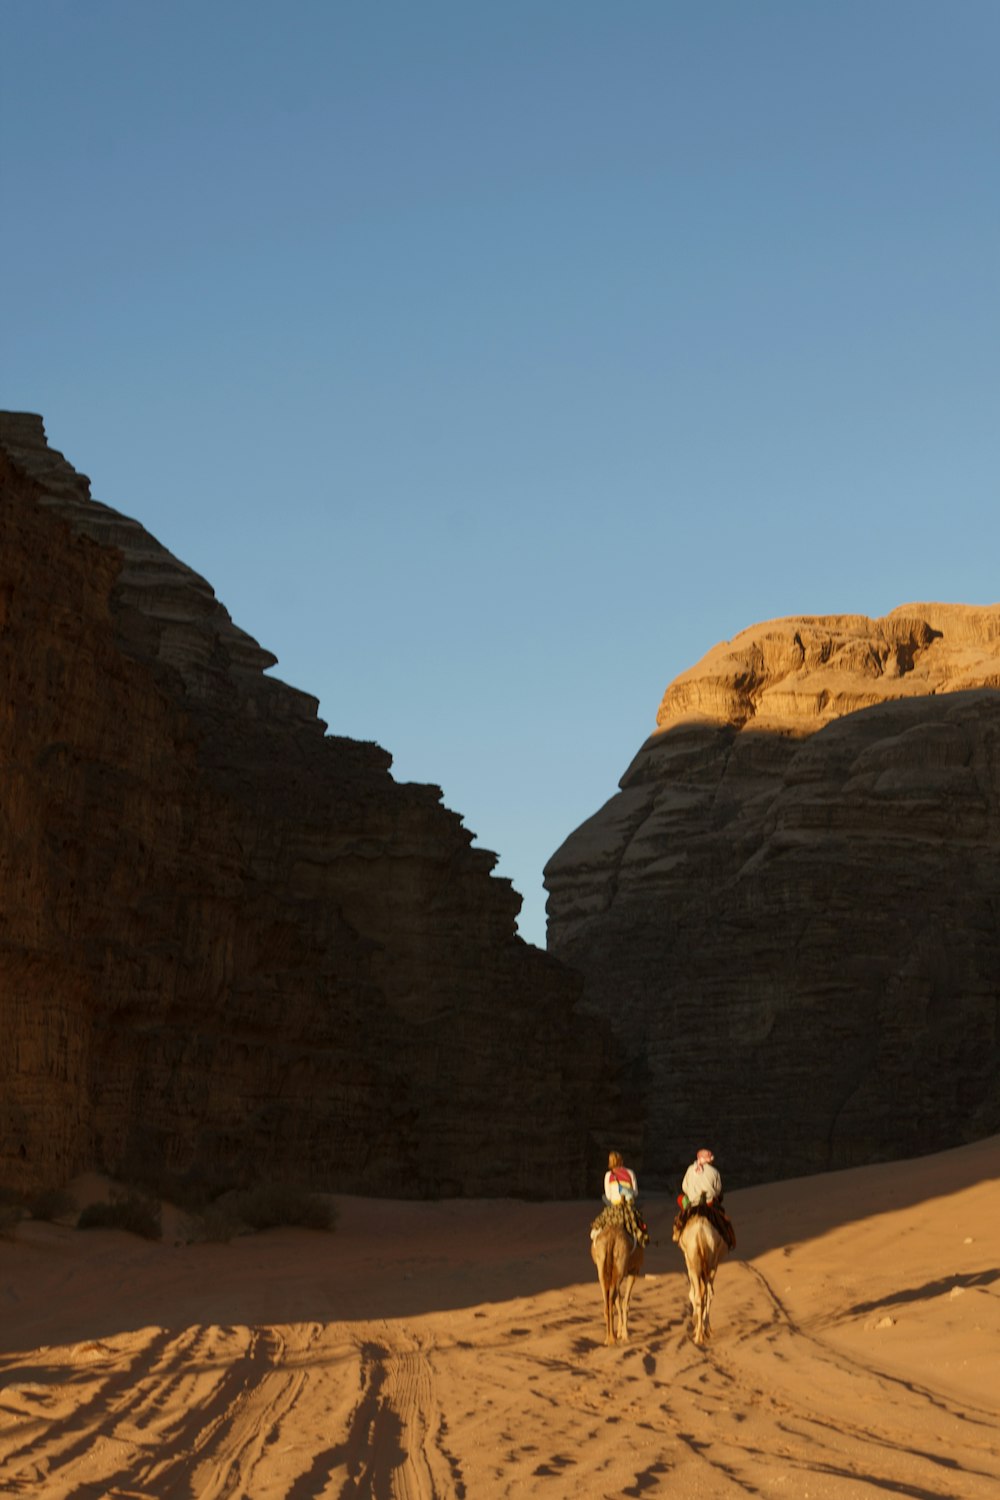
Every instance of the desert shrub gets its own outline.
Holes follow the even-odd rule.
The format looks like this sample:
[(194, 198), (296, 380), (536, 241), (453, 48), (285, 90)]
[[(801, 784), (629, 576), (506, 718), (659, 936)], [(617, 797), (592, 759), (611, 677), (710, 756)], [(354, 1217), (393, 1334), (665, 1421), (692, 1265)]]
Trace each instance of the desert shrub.
[(197, 1240), (222, 1243), (227, 1243), (236, 1236), (251, 1232), (224, 1200), (208, 1206), (198, 1217), (193, 1236)]
[(264, 1183), (253, 1187), (226, 1192), (203, 1214), (204, 1238), (211, 1240), (227, 1241), (237, 1235), (278, 1227), (300, 1227), (318, 1230), (333, 1230), (337, 1217), (335, 1205), (325, 1196), (284, 1184)]
[(0, 1203), (0, 1236), (11, 1236), (18, 1225), (25, 1216), (25, 1211), (21, 1205), (11, 1202)]
[(201, 1213), (224, 1194), (231, 1191), (240, 1184), (232, 1176), (214, 1173), (196, 1165), (182, 1173), (166, 1170), (155, 1171), (150, 1168), (130, 1175), (128, 1179), (140, 1186), (144, 1192), (167, 1202), (189, 1214)]
[(0, 1185), (0, 1235), (7, 1237), (12, 1235), (17, 1226), (26, 1215), (26, 1211), (23, 1192)]
[(77, 1225), (79, 1229), (102, 1228), (117, 1228), (153, 1240), (160, 1239), (162, 1230), (160, 1208), (157, 1202), (133, 1192), (113, 1196), (110, 1202), (97, 1202), (87, 1205), (80, 1214)]
[(50, 1222), (76, 1214), (76, 1203), (72, 1196), (66, 1189), (55, 1188), (41, 1192), (29, 1201), (28, 1210), (32, 1219)]
[(328, 1198), (292, 1186), (271, 1183), (243, 1190), (236, 1195), (238, 1212), (251, 1229), (258, 1230), (281, 1226), (326, 1230), (332, 1229), (336, 1221), (336, 1208)]

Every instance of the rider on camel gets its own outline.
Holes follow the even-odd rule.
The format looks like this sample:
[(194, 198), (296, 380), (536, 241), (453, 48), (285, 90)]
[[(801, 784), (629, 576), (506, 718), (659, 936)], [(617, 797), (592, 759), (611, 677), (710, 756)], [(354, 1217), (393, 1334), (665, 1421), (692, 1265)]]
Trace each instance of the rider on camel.
[(636, 1244), (646, 1245), (649, 1241), (649, 1233), (637, 1201), (637, 1178), (635, 1172), (625, 1167), (621, 1153), (611, 1150), (608, 1160), (608, 1168), (604, 1180), (603, 1208), (591, 1226), (591, 1239), (595, 1237), (601, 1228), (617, 1223), (621, 1225)]
[(703, 1195), (708, 1204), (722, 1204), (723, 1194), (721, 1175), (713, 1163), (715, 1159), (711, 1150), (704, 1148), (698, 1150), (695, 1161), (687, 1168), (682, 1184), (682, 1195), (691, 1205), (697, 1205), (701, 1200)]
[(630, 1197), (634, 1200), (638, 1195), (637, 1179), (635, 1172), (624, 1166), (622, 1155), (614, 1150), (609, 1153), (608, 1168), (604, 1180), (604, 1201), (606, 1205), (616, 1204)]
[(707, 1215), (724, 1238), (730, 1250), (735, 1249), (736, 1239), (732, 1223), (722, 1205), (723, 1193), (721, 1176), (717, 1168), (713, 1165), (714, 1157), (711, 1150), (704, 1148), (698, 1150), (695, 1161), (689, 1166), (683, 1178), (682, 1191), (678, 1199), (679, 1210), (674, 1223), (674, 1234), (675, 1240), (688, 1218), (697, 1213)]

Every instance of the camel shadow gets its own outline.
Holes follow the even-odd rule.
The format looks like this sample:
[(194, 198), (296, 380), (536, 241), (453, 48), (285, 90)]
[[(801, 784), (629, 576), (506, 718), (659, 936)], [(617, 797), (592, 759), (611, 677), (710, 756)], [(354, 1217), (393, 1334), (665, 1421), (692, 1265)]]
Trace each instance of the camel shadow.
[(901, 1292), (895, 1292), (880, 1299), (860, 1302), (844, 1309), (842, 1316), (846, 1318), (874, 1312), (880, 1309), (915, 1302), (931, 1300), (951, 1292), (956, 1288), (986, 1290), (1000, 1279), (1000, 1267), (979, 1272), (947, 1276)]

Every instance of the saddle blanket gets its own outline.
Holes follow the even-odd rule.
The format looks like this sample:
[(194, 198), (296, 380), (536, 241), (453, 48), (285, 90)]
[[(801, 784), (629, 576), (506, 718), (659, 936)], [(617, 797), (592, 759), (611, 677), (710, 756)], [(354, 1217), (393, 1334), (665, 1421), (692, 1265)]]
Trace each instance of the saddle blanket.
[(733, 1250), (736, 1246), (735, 1230), (726, 1212), (716, 1204), (703, 1204), (692, 1204), (680, 1209), (675, 1217), (673, 1228), (673, 1238), (675, 1242), (679, 1239), (680, 1234), (687, 1222), (694, 1216), (707, 1217), (726, 1242), (728, 1249)]
[(635, 1241), (645, 1247), (649, 1242), (649, 1232), (636, 1203), (630, 1200), (624, 1200), (616, 1204), (606, 1205), (592, 1222), (590, 1233), (592, 1241), (603, 1228), (619, 1226)]

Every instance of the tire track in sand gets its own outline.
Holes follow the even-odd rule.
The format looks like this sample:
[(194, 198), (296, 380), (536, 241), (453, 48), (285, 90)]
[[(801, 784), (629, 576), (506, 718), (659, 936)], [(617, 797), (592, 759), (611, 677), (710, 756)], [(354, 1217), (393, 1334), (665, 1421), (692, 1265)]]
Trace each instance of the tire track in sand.
[(394, 1411), (401, 1430), (402, 1461), (393, 1475), (392, 1500), (439, 1500), (464, 1493), (459, 1462), (444, 1448), (444, 1422), (435, 1391), (434, 1373), (430, 1354), (415, 1341), (413, 1348), (396, 1350), (390, 1359), (385, 1384), (385, 1403)]
[[(283, 1421), (291, 1414), (308, 1379), (324, 1369), (283, 1368), (287, 1344), (279, 1329), (193, 1327), (172, 1338), (160, 1329), (137, 1351), (134, 1337), (87, 1346), (89, 1360), (83, 1372), (48, 1387), (49, 1401), (42, 1417), (36, 1413), (25, 1443), (6, 1453), (0, 1468), (0, 1493), (43, 1492), (49, 1500), (84, 1500), (138, 1494), (162, 1497), (197, 1494), (201, 1500), (248, 1493), (266, 1495), (266, 1479), (258, 1490), (254, 1476), (270, 1443), (276, 1440)], [(316, 1330), (302, 1324), (296, 1328), (299, 1360), (306, 1358)], [(78, 1391), (86, 1381), (87, 1398), (79, 1405)], [(35, 1394), (35, 1382), (25, 1392)]]
[(425, 1346), (404, 1327), (386, 1324), (353, 1330), (359, 1341), (360, 1395), (348, 1417), (346, 1436), (316, 1457), (309, 1471), (288, 1493), (288, 1500), (315, 1500), (334, 1491), (345, 1500), (464, 1500), (466, 1490), (459, 1461), (445, 1444), (446, 1425), (437, 1396), (432, 1346)]
[[(724, 1494), (724, 1483), (753, 1491), (757, 1455), (762, 1450), (781, 1457), (789, 1475), (812, 1476), (833, 1496), (889, 1490), (933, 1500), (976, 1499), (994, 1494), (1000, 1463), (995, 1427), (984, 1408), (954, 1402), (916, 1381), (905, 1381), (837, 1347), (815, 1330), (797, 1324), (760, 1268), (750, 1262), (732, 1261), (726, 1281), (715, 1335), (704, 1351), (682, 1350), (672, 1384), (686, 1415), (681, 1437)], [(860, 1405), (865, 1414), (863, 1423), (844, 1416)], [(960, 1451), (955, 1448), (955, 1429), (960, 1423), (965, 1433)]]

